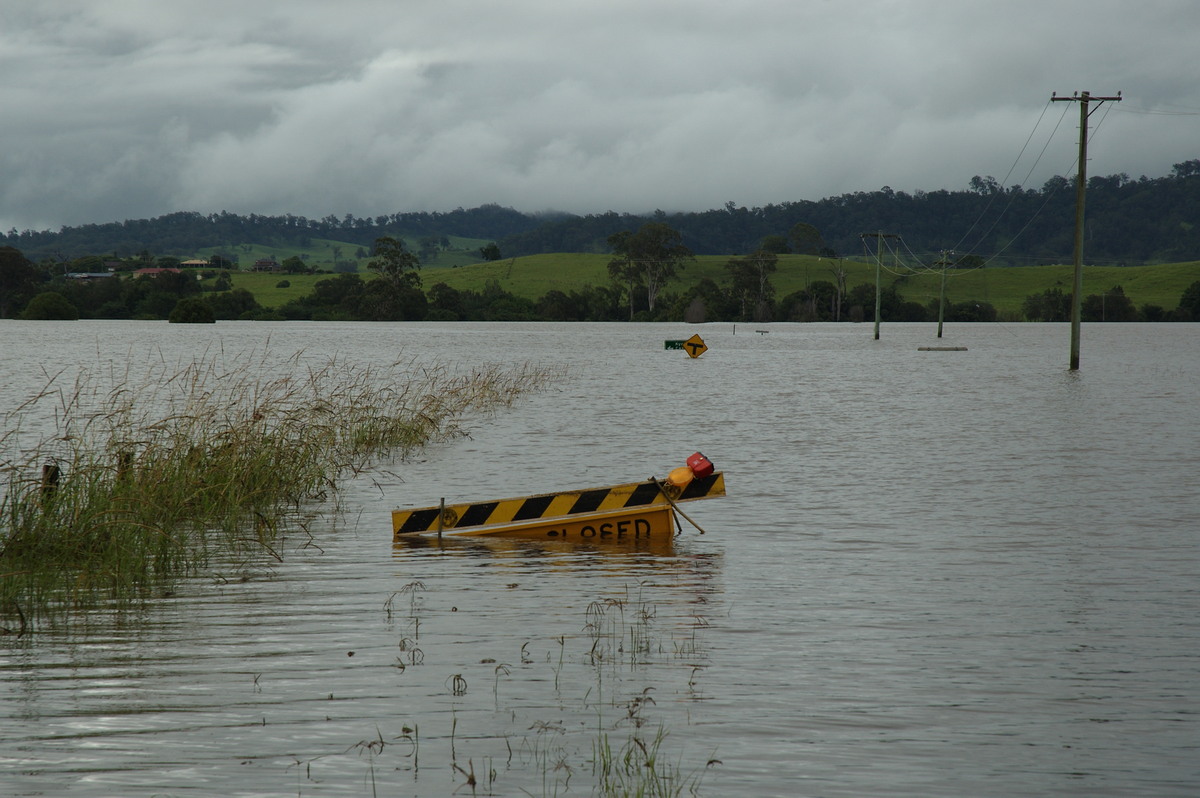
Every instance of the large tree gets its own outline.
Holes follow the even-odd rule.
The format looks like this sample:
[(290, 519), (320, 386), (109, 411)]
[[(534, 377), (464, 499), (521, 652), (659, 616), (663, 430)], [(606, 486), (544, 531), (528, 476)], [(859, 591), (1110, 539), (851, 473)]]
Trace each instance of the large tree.
[(0, 318), (8, 318), (11, 309), (21, 306), (40, 281), (39, 273), (32, 263), (18, 249), (8, 246), (0, 247)]
[(416, 255), (406, 250), (404, 241), (386, 235), (374, 241), (374, 257), (368, 264), (368, 268), (378, 274), (393, 289), (398, 292), (404, 289), (419, 289), (422, 281), (419, 274), (420, 262)]
[(828, 247), (817, 228), (811, 224), (804, 222), (798, 222), (791, 227), (788, 233), (788, 238), (791, 243), (792, 251), (799, 254), (818, 255)]
[(682, 268), (685, 261), (694, 260), (693, 252), (682, 243), (682, 235), (664, 222), (648, 222), (640, 227), (636, 233), (625, 231), (614, 234), (607, 238), (615, 256), (608, 265), (609, 274), (616, 280), (629, 286), (631, 320), (633, 315), (633, 288), (638, 284), (645, 286), (649, 311), (653, 312), (656, 299), (663, 285)]
[[(1181, 296), (1179, 304), (1179, 309), (1190, 320), (1200, 321), (1200, 281), (1191, 283)], [(1199, 165), (1200, 162), (1194, 162)]]
[(761, 249), (743, 258), (727, 261), (726, 268), (731, 277), (731, 292), (740, 306), (740, 320), (748, 320), (763, 321), (774, 295), (774, 289), (770, 282), (769, 275), (776, 271), (778, 258), (775, 253)]

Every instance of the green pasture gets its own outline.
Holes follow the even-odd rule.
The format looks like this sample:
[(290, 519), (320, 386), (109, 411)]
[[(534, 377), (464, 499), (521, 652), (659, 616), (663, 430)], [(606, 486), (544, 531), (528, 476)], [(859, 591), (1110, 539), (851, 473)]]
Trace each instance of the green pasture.
[[(491, 280), (514, 295), (536, 300), (552, 290), (568, 292), (590, 285), (608, 285), (607, 265), (610, 255), (561, 253), (470, 263), (461, 266), (423, 265), (420, 273), (425, 291), (441, 281), (454, 289), (482, 291)], [(1067, 294), (1073, 283), (1073, 267), (1069, 264), (1055, 265), (946, 271), (946, 297), (948, 302), (988, 302), (1001, 312), (1019, 312), (1025, 297), (1058, 287)], [(1084, 267), (1084, 295), (1104, 293), (1119, 284), (1136, 307), (1148, 304), (1170, 309), (1177, 308), (1181, 294), (1193, 282), (1200, 279), (1200, 261), (1135, 267), (1093, 266)], [(875, 282), (875, 262), (783, 254), (771, 279), (778, 300), (817, 281), (836, 283), (835, 270), (845, 269), (847, 289)], [(330, 278), (329, 274), (286, 275), (275, 273), (233, 272), (232, 286), (249, 290), (264, 307), (275, 307), (311, 292), (317, 281)], [(880, 276), (884, 285), (896, 284), (904, 299), (924, 304), (938, 299), (941, 272), (921, 265), (885, 262)], [(707, 277), (718, 284), (726, 282), (729, 256), (703, 256), (690, 263), (664, 288), (667, 293), (681, 293)], [(371, 279), (363, 262), (364, 279)], [(276, 287), (286, 279), (289, 288)]]
[[(492, 280), (515, 295), (536, 299), (553, 289), (568, 292), (586, 285), (607, 285), (609, 255), (564, 253), (531, 256), (444, 270), (426, 268), (421, 271), (425, 289), (441, 281), (454, 288), (480, 291)], [(946, 298), (948, 302), (984, 301), (1003, 311), (1018, 312), (1027, 296), (1057, 287), (1069, 293), (1073, 282), (1073, 265), (1059, 265), (946, 271)], [(1168, 309), (1176, 308), (1183, 290), (1200, 277), (1200, 262), (1131, 267), (1084, 266), (1084, 294), (1101, 294), (1119, 284), (1135, 305), (1153, 304)], [(875, 282), (875, 262), (796, 255), (781, 255), (771, 279), (777, 300), (820, 280), (836, 284), (836, 269), (845, 270), (847, 288)], [(942, 273), (923, 265), (885, 262), (880, 279), (885, 286), (895, 283), (904, 299), (924, 303), (938, 299)], [(679, 294), (707, 277), (720, 285), (727, 281), (729, 256), (702, 256), (690, 263), (663, 290)]]

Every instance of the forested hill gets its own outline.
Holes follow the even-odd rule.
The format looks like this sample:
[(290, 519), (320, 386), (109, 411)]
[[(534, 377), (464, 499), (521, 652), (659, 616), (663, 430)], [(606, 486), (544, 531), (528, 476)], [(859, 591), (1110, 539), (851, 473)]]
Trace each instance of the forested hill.
[[(499, 243), (504, 256), (554, 252), (606, 252), (606, 236), (651, 220), (663, 221), (682, 233), (684, 243), (697, 254), (746, 254), (759, 247), (766, 236), (787, 235), (797, 223), (811, 225), (821, 235), (820, 247), (846, 257), (863, 253), (862, 233), (882, 232), (900, 235), (909, 249), (926, 254), (952, 249), (960, 255), (975, 254), (998, 265), (1070, 262), (1073, 252), (1075, 209), (1075, 180), (1056, 176), (1039, 189), (1003, 188), (992, 177), (975, 177), (968, 190), (907, 193), (884, 189), (748, 209), (729, 202), (724, 208), (697, 213), (663, 214), (641, 217), (612, 213), (550, 220), (526, 232), (511, 235)], [(1130, 264), (1200, 260), (1200, 159), (1175, 165), (1170, 177), (1130, 179), (1126, 174), (1089, 178), (1086, 201), (1086, 255), (1089, 263)]]
[(329, 239), (368, 247), (378, 238), (386, 235), (419, 237), (451, 235), (492, 240), (529, 231), (543, 223), (544, 219), (490, 203), (470, 210), (459, 209), (442, 213), (402, 213), (365, 218), (328, 216), (318, 220), (294, 215), (273, 216), (253, 214), (244, 216), (223, 211), (207, 215), (196, 212), (178, 212), (155, 218), (67, 227), (57, 231), (11, 231), (0, 239), (0, 246), (14, 246), (35, 263), (50, 257), (71, 259), (87, 255), (115, 255), (124, 258), (147, 250), (154, 255), (186, 256), (204, 248), (227, 247), (248, 243), (271, 246), (307, 246), (311, 238)]
[[(1072, 256), (1075, 207), (1074, 179), (1055, 177), (1038, 189), (1002, 186), (992, 177), (974, 177), (967, 190), (920, 191), (910, 194), (889, 189), (749, 208), (729, 202), (723, 208), (700, 212), (636, 215), (612, 212), (582, 216), (565, 214), (531, 215), (493, 204), (441, 213), (404, 213), (364, 218), (330, 216), (317, 220), (292, 215), (274, 216), (179, 212), (152, 219), (66, 227), (57, 232), (11, 231), (0, 238), (0, 246), (14, 246), (33, 261), (106, 254), (127, 256), (146, 251), (156, 255), (189, 255), (201, 249), (248, 243), (303, 246), (313, 237), (369, 246), (378, 236), (456, 236), (497, 241), (504, 257), (553, 252), (606, 252), (608, 235), (659, 220), (682, 232), (684, 243), (697, 254), (745, 254), (758, 248), (767, 236), (787, 236), (799, 223), (812, 234), (804, 244), (817, 252), (855, 255), (863, 253), (862, 233), (880, 232), (901, 235), (907, 248), (924, 254), (944, 250), (976, 255), (1000, 265), (1067, 262)], [(1131, 179), (1123, 174), (1088, 179), (1086, 253), (1088, 263), (1127, 264), (1200, 260), (1200, 159), (1176, 164), (1168, 177)]]

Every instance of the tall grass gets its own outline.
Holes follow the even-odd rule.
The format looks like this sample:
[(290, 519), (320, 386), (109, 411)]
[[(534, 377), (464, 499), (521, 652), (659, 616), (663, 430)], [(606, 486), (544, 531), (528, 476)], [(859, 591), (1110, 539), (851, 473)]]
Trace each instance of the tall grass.
[[(265, 363), (245, 361), (230, 368), (208, 357), (169, 372), (164, 366), (136, 380), (126, 373), (101, 381), (83, 372), (69, 385), (57, 374), (42, 392), (6, 417), (0, 444), (0, 610), (9, 631), (23, 631), (38, 618), (105, 599), (134, 600), (202, 568), (214, 555), (275, 554), (272, 546), (284, 530), (303, 526), (301, 511), (336, 497), (340, 480), (382, 457), (403, 457), (428, 444), (462, 434), (464, 417), (511, 404), (521, 393), (539, 387), (557, 375), (547, 369), (485, 367), (463, 372), (409, 361), (378, 370), (335, 359), (311, 366), (298, 354), (264, 378)], [(30, 446), (23, 424), (28, 414), (53, 408), (52, 432)]]

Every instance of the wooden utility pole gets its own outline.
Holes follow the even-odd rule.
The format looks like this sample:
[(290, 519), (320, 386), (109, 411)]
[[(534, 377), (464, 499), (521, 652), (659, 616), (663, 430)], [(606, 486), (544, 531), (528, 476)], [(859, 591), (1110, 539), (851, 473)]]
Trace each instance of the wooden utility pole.
[(941, 267), (941, 281), (939, 297), (938, 325), (937, 330), (937, 338), (942, 338), (943, 328), (945, 296), (946, 274), (946, 268), (950, 262), (946, 256), (956, 254), (942, 249), (941, 258), (938, 263)]
[(877, 241), (875, 293), (874, 328), (874, 339), (879, 341), (880, 335), (881, 293), (881, 271), (883, 242), (885, 238), (899, 239), (900, 235), (877, 232), (860, 234), (860, 238), (865, 239), (869, 237), (875, 237)]
[(1085, 90), (1070, 97), (1059, 97), (1052, 95), (1051, 101), (1072, 101), (1080, 103), (1080, 124), (1077, 185), (1076, 190), (1076, 213), (1074, 237), (1074, 283), (1071, 312), (1071, 339), (1070, 370), (1078, 370), (1080, 354), (1080, 336), (1082, 285), (1082, 260), (1084, 229), (1086, 189), (1087, 135), (1088, 128), (1089, 108), (1091, 102), (1121, 101), (1121, 93), (1114, 97), (1095, 97)]

